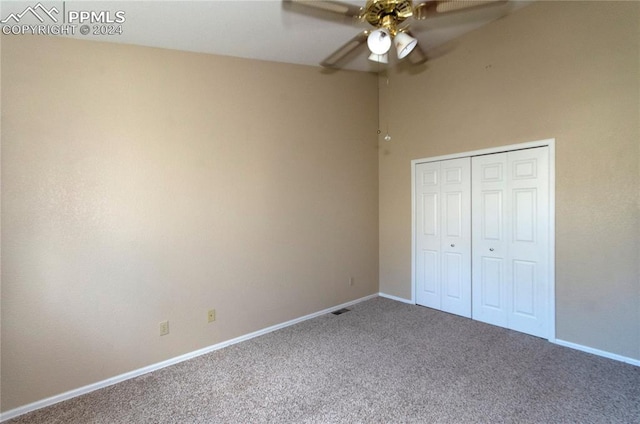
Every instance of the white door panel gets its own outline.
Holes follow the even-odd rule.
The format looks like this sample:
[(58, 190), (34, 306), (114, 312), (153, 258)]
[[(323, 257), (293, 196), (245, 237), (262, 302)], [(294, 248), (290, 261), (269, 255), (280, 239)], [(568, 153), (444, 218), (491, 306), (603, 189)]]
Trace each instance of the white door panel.
[(502, 200), (503, 194), (503, 190), (484, 190), (480, 195), (480, 203), (476, 200), (474, 204), (480, 204), (481, 208), (474, 209), (474, 213), (479, 214), (480, 221), (474, 221), (474, 225), (480, 225), (482, 240), (487, 241), (501, 241), (503, 237), (503, 204)]
[(528, 261), (513, 260), (513, 265), (513, 314), (520, 315), (526, 317), (535, 317), (536, 307), (536, 296), (535, 292), (536, 280), (536, 263)]
[(438, 162), (431, 162), (416, 165), (415, 176), (416, 199), (421, 199), (416, 206), (416, 249), (417, 253), (416, 280), (416, 300), (418, 304), (442, 310), (467, 317), (471, 317), (470, 216), (470, 158), (463, 158)]
[(472, 158), (472, 202), (475, 208), (472, 215), (473, 318), (482, 321), (538, 336), (548, 337), (548, 283), (547, 279), (549, 262), (549, 186), (548, 147), (535, 148)]
[(471, 232), (470, 223), (471, 219), (470, 164), (470, 158), (460, 158), (441, 162), (441, 167), (444, 178), (441, 187), (441, 196), (443, 200), (441, 250), (443, 255), (442, 266), (443, 273), (442, 278), (443, 285), (442, 304), (442, 310), (455, 314), (467, 317), (471, 317)]
[(418, 265), (419, 267), (418, 271), (419, 279), (422, 283), (419, 287), (418, 293), (418, 297), (423, 305), (439, 309), (440, 307), (440, 285), (439, 270), (440, 256), (438, 251), (424, 249), (419, 254), (420, 261)]
[(473, 242), (472, 248), (473, 314), (474, 319), (496, 325), (505, 326), (507, 322), (505, 275), (506, 250), (505, 229), (505, 188), (506, 153), (475, 157), (472, 160), (472, 203), (475, 207), (472, 214)]
[(419, 304), (437, 309), (441, 309), (440, 254), (440, 168), (439, 164), (425, 163), (416, 167), (415, 183), (417, 203), (416, 219), (417, 223), (416, 227), (417, 257), (416, 276), (417, 286), (416, 297)]
[(503, 276), (503, 261), (501, 258), (489, 257), (484, 256), (480, 258), (480, 263), (481, 273), (477, 287), (479, 290), (477, 297), (481, 303), (480, 307), (495, 311), (492, 313), (499, 313), (504, 307), (504, 303), (502, 298)]
[(509, 323), (509, 328), (542, 337), (548, 337), (549, 295), (548, 267), (550, 262), (549, 253), (549, 180), (548, 147), (537, 148), (510, 152), (508, 158), (508, 164), (512, 177), (509, 183), (513, 219), (511, 224), (509, 245), (512, 307)]
[(444, 225), (444, 235), (449, 238), (458, 238), (463, 237), (463, 218), (466, 218), (467, 212), (462, 210), (463, 200), (463, 195), (466, 193), (458, 192), (448, 192), (446, 195), (444, 204), (445, 210), (442, 216), (446, 217)]
[(442, 310), (448, 311), (455, 313), (460, 310), (459, 315), (463, 315), (464, 311), (460, 303), (470, 301), (466, 291), (467, 280), (462, 274), (464, 267), (463, 261), (464, 261), (463, 255), (459, 253), (448, 252), (443, 255), (442, 279), (443, 285)]
[(424, 193), (422, 196), (422, 203), (424, 212), (422, 218), (423, 222), (422, 226), (424, 235), (438, 237), (438, 220), (439, 216), (438, 211), (438, 193)]

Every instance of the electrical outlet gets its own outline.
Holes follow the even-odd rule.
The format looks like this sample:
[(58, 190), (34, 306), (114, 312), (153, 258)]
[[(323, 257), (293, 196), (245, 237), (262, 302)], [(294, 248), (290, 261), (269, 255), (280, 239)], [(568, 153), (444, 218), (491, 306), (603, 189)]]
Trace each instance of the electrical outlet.
[(169, 322), (167, 321), (163, 321), (161, 322), (160, 323), (160, 336), (163, 336), (169, 334)]
[(216, 320), (216, 316), (215, 309), (212, 309), (208, 311), (208, 322), (210, 323), (215, 321)]
[(354, 277), (350, 277), (349, 282), (349, 286), (354, 286), (355, 282), (355, 281)]

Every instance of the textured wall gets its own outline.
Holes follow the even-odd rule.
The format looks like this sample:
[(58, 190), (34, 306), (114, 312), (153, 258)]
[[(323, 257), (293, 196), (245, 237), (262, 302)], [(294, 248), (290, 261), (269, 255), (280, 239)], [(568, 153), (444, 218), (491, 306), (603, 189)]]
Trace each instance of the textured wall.
[[(157, 49), (53, 38), (6, 36), (2, 41), (2, 406), (4, 411), (373, 293), (378, 291), (377, 89), (375, 75), (346, 71), (326, 76), (317, 68), (260, 62)], [(170, 334), (159, 338), (159, 321), (170, 320)], [(217, 323), (206, 324), (207, 309), (217, 308)]]
[(380, 290), (406, 299), (411, 297), (411, 201), (410, 160), (556, 137), (556, 264), (557, 338), (630, 357), (640, 359), (640, 6), (638, 2), (544, 2), (528, 6), (507, 17), (456, 40), (448, 54), (432, 61), (420, 72), (401, 69), (391, 75), (390, 97), (382, 79), (381, 126), (389, 125), (394, 140), (380, 149)]

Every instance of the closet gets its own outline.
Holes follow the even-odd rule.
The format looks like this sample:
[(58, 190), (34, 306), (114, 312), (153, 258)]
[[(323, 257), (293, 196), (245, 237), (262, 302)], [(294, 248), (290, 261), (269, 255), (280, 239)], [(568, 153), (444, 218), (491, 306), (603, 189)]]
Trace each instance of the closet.
[(552, 250), (549, 145), (501, 152), (473, 154), (465, 157), (414, 161), (414, 276), (415, 300), (417, 304), (545, 338), (551, 337), (553, 295), (551, 282)]

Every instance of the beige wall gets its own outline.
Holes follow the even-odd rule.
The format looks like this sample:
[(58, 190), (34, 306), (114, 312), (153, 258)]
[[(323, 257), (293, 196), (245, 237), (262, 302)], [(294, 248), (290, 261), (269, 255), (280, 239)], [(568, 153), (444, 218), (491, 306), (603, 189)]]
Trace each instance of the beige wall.
[[(348, 72), (325, 75), (318, 68), (252, 61), (148, 48), (53, 38), (7, 36), (2, 39), (2, 402), (3, 411), (358, 298), (378, 292), (377, 79), (371, 74)], [(159, 338), (159, 321), (170, 320), (170, 335)], [(217, 323), (206, 324), (208, 308), (217, 309)], [(349, 287), (349, 277), (355, 277), (355, 287)]]
[(410, 160), (556, 137), (556, 264), (557, 338), (633, 358), (640, 359), (640, 48), (640, 2), (547, 2), (536, 3), (457, 40), (449, 54), (434, 60), (420, 73), (401, 70), (391, 75), (392, 96), (381, 100), (382, 127), (388, 117), (393, 140), (381, 148), (379, 157), (380, 197), (380, 291), (404, 298), (411, 298), (411, 219)]

